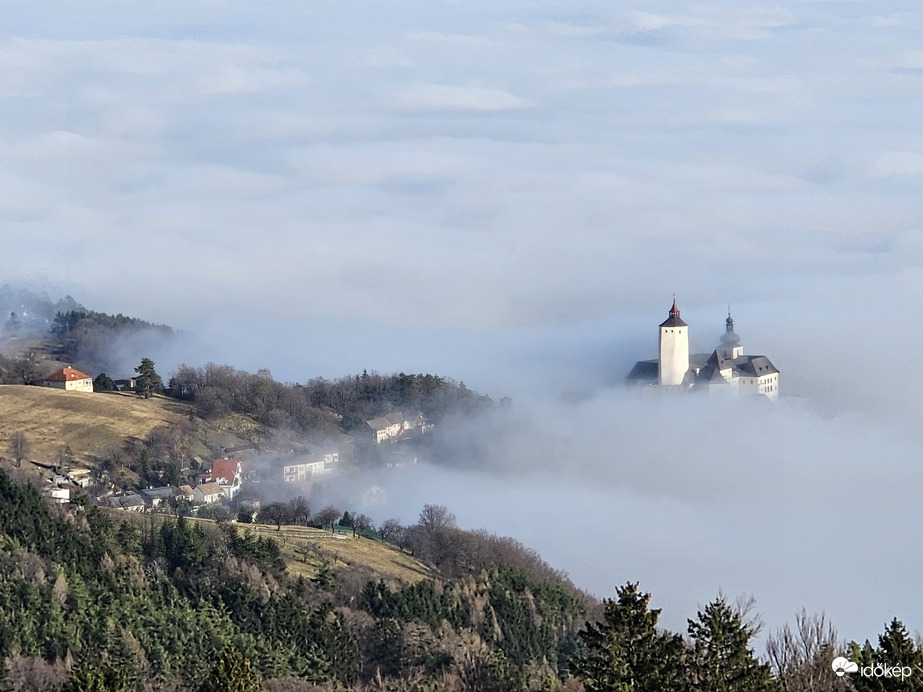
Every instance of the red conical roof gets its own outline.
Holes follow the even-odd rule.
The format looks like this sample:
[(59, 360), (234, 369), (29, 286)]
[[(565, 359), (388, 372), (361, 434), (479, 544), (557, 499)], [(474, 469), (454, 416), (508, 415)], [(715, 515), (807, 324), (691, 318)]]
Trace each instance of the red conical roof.
[(680, 316), (680, 311), (676, 303), (675, 293), (672, 306), (670, 310), (668, 319), (659, 326), (662, 327), (682, 327), (689, 326), (684, 322), (683, 322)]

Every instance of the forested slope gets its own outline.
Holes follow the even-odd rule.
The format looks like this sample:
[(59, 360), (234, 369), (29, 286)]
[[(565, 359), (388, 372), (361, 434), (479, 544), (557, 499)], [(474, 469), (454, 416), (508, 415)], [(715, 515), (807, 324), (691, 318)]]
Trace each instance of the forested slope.
[[(527, 569), (499, 564), (465, 575), (424, 580), (402, 586), (379, 579), (360, 582), (325, 573), (321, 579), (291, 578), (279, 544), (273, 538), (242, 532), (230, 525), (208, 527), (179, 518), (127, 520), (91, 506), (47, 507), (34, 487), (16, 482), (0, 470), (0, 654), (7, 667), (6, 689), (26, 689), (40, 677), (45, 690), (64, 689), (67, 680), (106, 679), (107, 689), (202, 689), (223, 658), (246, 660), (267, 689), (360, 689), (376, 680), (394, 680), (391, 689), (535, 689), (557, 685), (566, 674), (567, 659), (586, 608), (585, 598), (562, 580)], [(400, 687), (411, 680), (417, 687)]]

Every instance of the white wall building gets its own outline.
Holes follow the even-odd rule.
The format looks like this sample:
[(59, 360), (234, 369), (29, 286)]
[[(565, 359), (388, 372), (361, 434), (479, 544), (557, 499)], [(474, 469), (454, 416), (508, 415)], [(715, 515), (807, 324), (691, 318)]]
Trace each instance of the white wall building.
[(765, 355), (745, 355), (739, 337), (734, 331), (734, 323), (729, 311), (725, 322), (726, 329), (717, 348), (711, 353), (689, 353), (689, 327), (682, 320), (674, 298), (668, 319), (659, 326), (659, 358), (637, 362), (627, 377), (628, 382), (651, 388), (670, 388), (676, 390), (694, 390), (717, 394), (721, 393), (761, 395), (773, 400), (778, 399), (780, 372)]
[(339, 451), (329, 451), (314, 454), (306, 458), (290, 461), (282, 466), (283, 482), (301, 482), (309, 480), (314, 477), (334, 472), (339, 462)]
[(68, 391), (93, 392), (93, 381), (92, 377), (68, 366), (48, 375), (42, 382), (43, 386), (61, 389)]
[(379, 444), (386, 441), (394, 442), (403, 439), (424, 435), (433, 431), (435, 426), (421, 411), (396, 411), (383, 416), (371, 419), (366, 421), (374, 436), (374, 441)]
[(675, 297), (667, 319), (659, 327), (658, 386), (682, 386), (690, 365), (688, 325), (680, 317), (680, 312), (676, 305)]

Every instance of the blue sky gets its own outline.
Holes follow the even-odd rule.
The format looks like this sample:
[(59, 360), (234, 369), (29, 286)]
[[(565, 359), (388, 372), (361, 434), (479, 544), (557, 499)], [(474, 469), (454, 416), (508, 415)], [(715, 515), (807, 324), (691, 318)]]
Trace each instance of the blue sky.
[[(923, 630), (923, 613), (912, 582), (921, 565), (904, 551), (913, 525), (923, 378), (916, 362), (923, 331), (917, 312), (923, 293), (920, 192), (923, 175), (923, 51), (918, 47), (923, 10), (911, 2), (644, 3), (562, 2), (337, 2), (29, 2), (7, 3), (0, 43), (0, 268), (4, 279), (71, 294), (94, 309), (131, 314), (198, 333), (203, 347), (183, 361), (219, 360), (293, 381), (370, 369), (440, 372), (496, 396), (511, 393), (536, 421), (518, 453), (534, 459), (561, 444), (564, 458), (536, 461), (540, 474), (522, 484), (539, 499), (541, 472), (606, 480), (595, 488), (564, 484), (556, 501), (572, 517), (593, 495), (615, 557), (569, 542), (541, 509), (526, 510), (519, 534), (597, 593), (638, 577), (674, 610), (677, 626), (718, 589), (754, 592), (775, 625), (803, 606), (826, 610), (845, 636), (870, 637), (895, 613)], [(686, 436), (672, 466), (660, 455), (651, 425), (665, 410), (627, 405), (603, 384), (619, 379), (637, 358), (649, 357), (674, 290), (699, 350), (713, 348), (730, 301), (745, 347), (770, 355), (783, 372), (782, 390), (796, 396), (772, 413), (668, 409)], [(619, 531), (626, 505), (665, 518), (640, 542)], [(453, 508), (469, 524), (501, 530), (503, 519), (476, 504)], [(537, 450), (527, 443), (562, 421), (574, 436)], [(853, 533), (882, 548), (881, 561), (843, 548)], [(563, 405), (556, 396), (565, 388), (590, 393), (591, 409)], [(470, 476), (489, 498), (494, 477)], [(697, 537), (667, 530), (698, 523)], [(181, 356), (154, 354), (167, 367)]]

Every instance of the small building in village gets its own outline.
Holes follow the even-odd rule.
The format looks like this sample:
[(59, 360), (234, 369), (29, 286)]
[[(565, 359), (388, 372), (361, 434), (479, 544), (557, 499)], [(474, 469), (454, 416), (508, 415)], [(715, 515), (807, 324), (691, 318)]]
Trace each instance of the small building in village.
[(86, 374), (71, 367), (67, 366), (48, 375), (42, 382), (42, 386), (60, 389), (67, 391), (93, 392), (93, 380), (91, 376)]
[(304, 482), (318, 476), (326, 475), (334, 472), (339, 462), (339, 451), (326, 451), (328, 452), (317, 453), (301, 458), (287, 460), (282, 467), (282, 480), (287, 483)]
[(225, 496), (223, 489), (218, 483), (213, 482), (209, 482), (196, 487), (194, 491), (194, 499), (197, 504), (210, 504), (222, 500)]
[(400, 440), (424, 435), (432, 431), (435, 426), (421, 411), (396, 411), (383, 416), (370, 419), (366, 421), (375, 442), (379, 444), (383, 442), (395, 442)]
[(70, 482), (82, 488), (85, 488), (92, 484), (92, 479), (91, 470), (84, 468), (74, 468), (67, 472), (67, 477)]
[(154, 509), (164, 504), (168, 504), (173, 498), (177, 496), (178, 490), (175, 486), (169, 486), (165, 487), (161, 487), (146, 489), (139, 491), (139, 495), (141, 496), (145, 503), (146, 508), (150, 509)]
[(232, 499), (239, 493), (242, 482), (242, 473), (241, 462), (236, 459), (228, 457), (224, 457), (213, 462), (211, 472), (211, 482), (216, 483), (221, 487), (222, 491), (227, 499)]
[(119, 496), (111, 496), (105, 499), (107, 506), (117, 509), (136, 512), (142, 512), (145, 507), (144, 499), (137, 493), (130, 492)]
[(362, 493), (361, 499), (361, 503), (364, 508), (377, 507), (385, 504), (387, 500), (387, 496), (386, 491), (379, 486), (375, 485), (372, 485)]
[(189, 485), (180, 485), (177, 489), (177, 498), (186, 501), (191, 502), (195, 502), (195, 490)]

